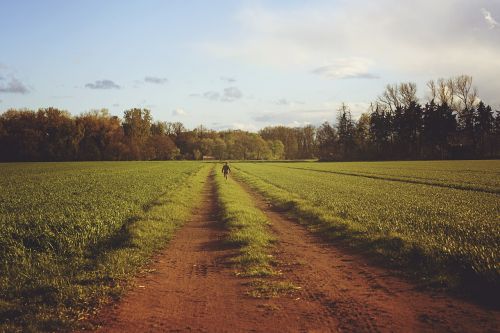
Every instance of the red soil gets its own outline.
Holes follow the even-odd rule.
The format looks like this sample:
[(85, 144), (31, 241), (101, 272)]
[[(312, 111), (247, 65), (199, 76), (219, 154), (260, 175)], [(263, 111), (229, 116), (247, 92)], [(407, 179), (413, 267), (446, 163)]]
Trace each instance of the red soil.
[(324, 243), (309, 232), (269, 206), (261, 197), (254, 194), (256, 205), (263, 210), (272, 222), (272, 228), (278, 240), (274, 251), (279, 264), (275, 267), (284, 273), (276, 279), (288, 281), (302, 288), (291, 295), (284, 295), (274, 298), (252, 298), (246, 293), (253, 288), (248, 285), (249, 279), (236, 276), (229, 259), (238, 251), (227, 247), (223, 240), (226, 233), (219, 219), (213, 179), (208, 180), (201, 206), (190, 220), (176, 235), (151, 267), (154, 271), (136, 280), (132, 289), (117, 304), (102, 311), (99, 320), (102, 325), (99, 332), (338, 332), (498, 332), (500, 328), (500, 314), (442, 294), (418, 291), (415, 286), (395, 276), (383, 269), (369, 264), (366, 259)]

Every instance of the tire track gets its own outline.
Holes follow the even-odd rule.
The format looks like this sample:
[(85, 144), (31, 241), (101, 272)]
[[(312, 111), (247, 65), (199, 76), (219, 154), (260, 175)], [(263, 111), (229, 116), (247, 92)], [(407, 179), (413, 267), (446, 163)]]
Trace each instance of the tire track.
[(223, 224), (219, 219), (219, 209), (216, 198), (213, 175), (208, 180), (204, 190), (203, 201), (190, 220), (178, 231), (165, 250), (156, 257), (149, 273), (136, 279), (131, 289), (119, 302), (104, 309), (93, 322), (100, 325), (98, 332), (280, 332), (338, 332), (338, 324), (335, 318), (323, 311), (324, 307), (312, 297), (307, 301), (298, 300), (294, 297), (258, 298), (247, 296), (250, 286), (250, 279), (236, 276), (231, 259), (237, 253), (237, 249), (231, 248), (225, 243), (226, 231)]
[(418, 287), (399, 278), (382, 268), (371, 265), (365, 258), (346, 249), (327, 244), (277, 210), (261, 196), (244, 184), (244, 188), (253, 195), (257, 207), (264, 211), (271, 222), (271, 227), (278, 240), (275, 255), (284, 278), (302, 287), (301, 297), (307, 301), (321, 304), (322, 317), (337, 322), (336, 330), (348, 332), (497, 332), (500, 328), (500, 312), (487, 309), (438, 293), (419, 291)]
[(470, 186), (460, 185), (462, 184), (451, 183), (447, 184), (438, 182), (430, 181), (424, 181), (416, 179), (404, 179), (396, 177), (392, 177), (384, 175), (379, 175), (362, 173), (348, 172), (342, 171), (322, 170), (309, 168), (305, 168), (285, 166), (274, 166), (276, 167), (292, 169), (299, 170), (311, 171), (321, 173), (335, 174), (347, 176), (358, 177), (379, 180), (412, 184), (424, 185), (429, 186), (452, 189), (467, 191), (480, 192), (488, 193), (493, 194), (500, 195), (500, 189), (493, 189), (484, 187)]

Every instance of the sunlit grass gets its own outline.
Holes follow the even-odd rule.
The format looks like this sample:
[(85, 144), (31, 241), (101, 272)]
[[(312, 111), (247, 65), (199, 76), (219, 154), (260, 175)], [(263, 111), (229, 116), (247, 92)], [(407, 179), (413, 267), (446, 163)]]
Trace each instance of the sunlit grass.
[(269, 230), (268, 225), (269, 221), (263, 212), (256, 207), (249, 194), (237, 183), (230, 176), (227, 181), (220, 174), (215, 175), (219, 203), (221, 207), (222, 217), (229, 231), (227, 242), (239, 247), (239, 255), (233, 259), (239, 270), (238, 274), (248, 276), (263, 276), (272, 275), (273, 271), (271, 263), (272, 259), (269, 249), (273, 238)]
[(0, 195), (3, 199), (0, 220), (2, 224), (0, 246), (3, 250), (0, 254), (2, 269), (0, 275), (1, 288), (0, 301), (0, 331), (32, 331), (69, 329), (80, 325), (106, 300), (120, 295), (127, 280), (137, 272), (139, 268), (147, 262), (154, 251), (166, 245), (175, 230), (188, 219), (194, 206), (199, 202), (202, 187), (211, 166), (198, 163), (172, 163), (122, 162), (118, 163), (60, 163), (44, 164), (0, 165), (4, 173), (0, 180), (4, 192)]
[[(498, 161), (443, 162), (324, 163), (267, 164), (241, 163), (232, 166), (237, 170), (234, 175), (263, 194), (276, 206), (291, 213), (310, 228), (331, 240), (341, 240), (346, 244), (378, 254), (393, 266), (408, 268), (409, 273), (420, 278), (422, 282), (454, 288), (482, 289), (482, 293), (495, 294), (500, 280), (500, 268), (498, 260), (500, 256), (500, 235), (498, 195)], [(482, 179), (480, 175), (482, 168), (489, 179)], [(377, 174), (377, 179), (364, 176), (369, 174)], [(465, 185), (457, 184), (463, 176)], [(429, 173), (429, 182), (424, 178)]]

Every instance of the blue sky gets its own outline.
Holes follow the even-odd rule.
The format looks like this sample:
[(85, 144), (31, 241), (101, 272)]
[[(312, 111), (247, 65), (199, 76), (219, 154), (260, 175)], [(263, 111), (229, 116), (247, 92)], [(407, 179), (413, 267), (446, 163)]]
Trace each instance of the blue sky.
[(183, 122), (188, 128), (203, 124), (213, 129), (236, 128), (254, 130), (270, 125), (282, 124), (292, 126), (333, 120), (340, 102), (347, 102), (356, 116), (365, 111), (371, 101), (375, 100), (387, 84), (413, 80), (418, 84), (420, 97), (425, 103), (427, 80), (463, 74), (472, 75), (482, 100), (500, 108), (500, 0), (430, 0), (412, 1), (406, 0), (266, 1), (52, 1), (0, 0), (0, 110), (55, 106), (77, 114), (93, 109), (107, 108), (117, 116), (130, 107), (148, 107), (156, 120)]

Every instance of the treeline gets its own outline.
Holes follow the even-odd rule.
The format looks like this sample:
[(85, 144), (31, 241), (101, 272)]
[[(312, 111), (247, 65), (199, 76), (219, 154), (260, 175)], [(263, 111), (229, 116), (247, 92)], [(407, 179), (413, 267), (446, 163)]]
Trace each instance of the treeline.
[(428, 81), (428, 100), (423, 106), (417, 97), (417, 87), (414, 82), (388, 85), (379, 99), (371, 104), (369, 112), (362, 114), (357, 121), (353, 120), (348, 106), (344, 104), (339, 108), (335, 126), (325, 123), (318, 128), (316, 134), (318, 149), (318, 157), (323, 160), (374, 160), (395, 159), (399, 160), (410, 159), (455, 159), (498, 158), (500, 154), (500, 111), (493, 112), (492, 108), (479, 99), (477, 91), (472, 85), (472, 77), (464, 75), (453, 78)]
[(318, 127), (310, 125), (296, 128), (277, 126), (263, 128), (257, 133), (236, 130), (216, 131), (200, 126), (193, 130), (186, 129), (182, 123), (153, 121), (149, 110), (136, 108), (124, 111), (123, 119), (111, 115), (105, 109), (74, 116), (65, 111), (54, 108), (46, 108), (37, 110), (9, 110), (0, 115), (0, 161), (65, 161), (88, 160), (149, 160), (200, 159), (204, 158), (250, 160), (308, 159), (317, 158), (330, 161), (359, 160), (414, 159), (496, 158), (500, 156), (500, 111), (493, 112), (492, 108), (480, 100), (469, 76), (461, 76), (451, 79), (428, 82), (429, 94), (428, 100), (422, 105), (417, 97), (417, 87), (413, 82), (387, 86), (383, 93), (357, 121), (353, 119), (349, 107), (343, 103), (338, 111), (337, 118), (333, 124), (327, 122)]
[(110, 115), (107, 110), (92, 111), (75, 117), (67, 112), (54, 108), (45, 108), (37, 111), (27, 110), (9, 110), (0, 115), (0, 161), (65, 161), (88, 160), (161, 160), (184, 159), (202, 159), (205, 155), (218, 159), (285, 159), (283, 142), (276, 140), (264, 140), (259, 134), (240, 131), (213, 131), (201, 126), (193, 130), (188, 130), (180, 123), (153, 121), (149, 110), (136, 108), (125, 111), (123, 119)]

